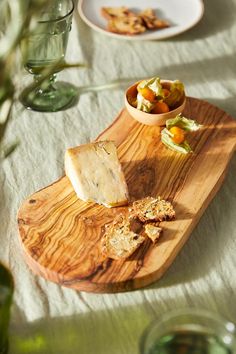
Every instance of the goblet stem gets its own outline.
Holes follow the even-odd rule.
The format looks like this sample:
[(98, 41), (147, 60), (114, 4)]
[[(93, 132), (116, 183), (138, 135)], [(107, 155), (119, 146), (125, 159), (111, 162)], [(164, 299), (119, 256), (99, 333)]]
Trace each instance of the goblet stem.
[(56, 81), (56, 74), (53, 74), (47, 78), (42, 81), (42, 75), (40, 74), (36, 75), (34, 75), (34, 81), (36, 86), (36, 90), (38, 93), (44, 95), (42, 94), (48, 95), (46, 94), (51, 94), (55, 89), (54, 85)]

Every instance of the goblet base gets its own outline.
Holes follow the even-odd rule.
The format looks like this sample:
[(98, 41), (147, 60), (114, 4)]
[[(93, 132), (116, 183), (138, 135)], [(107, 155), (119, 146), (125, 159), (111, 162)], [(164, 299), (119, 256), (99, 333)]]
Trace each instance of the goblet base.
[(24, 106), (28, 109), (44, 112), (54, 112), (62, 110), (68, 108), (76, 101), (78, 94), (78, 89), (70, 83), (62, 82), (55, 82), (50, 88), (44, 90), (40, 87), (36, 87), (33, 91), (29, 91), (29, 88), (26, 87), (21, 94), (19, 99)]

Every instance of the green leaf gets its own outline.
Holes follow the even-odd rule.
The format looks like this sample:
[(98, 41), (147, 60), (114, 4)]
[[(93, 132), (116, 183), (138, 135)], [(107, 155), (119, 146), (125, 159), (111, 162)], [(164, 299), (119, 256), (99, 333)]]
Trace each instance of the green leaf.
[(1, 147), (1, 151), (0, 155), (2, 159), (4, 159), (11, 155), (12, 154), (18, 146), (19, 145), (19, 141), (15, 141), (14, 143), (8, 144), (4, 146)]
[(0, 103), (0, 141), (0, 147), (8, 124), (10, 117), (11, 110), (13, 102), (13, 99), (9, 99), (9, 98), (4, 101), (5, 102)]
[(189, 119), (181, 116), (181, 114), (180, 114), (175, 117), (176, 118), (169, 119), (166, 121), (166, 125), (167, 129), (171, 129), (169, 128), (176, 126), (186, 131), (192, 132), (197, 130), (203, 126), (199, 124), (194, 120)]

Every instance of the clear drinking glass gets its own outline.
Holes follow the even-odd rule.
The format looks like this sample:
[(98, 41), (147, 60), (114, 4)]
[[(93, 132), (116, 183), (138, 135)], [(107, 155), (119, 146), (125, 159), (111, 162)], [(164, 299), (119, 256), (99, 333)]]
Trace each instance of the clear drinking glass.
[(8, 345), (8, 328), (10, 316), (10, 307), (12, 302), (13, 290), (13, 279), (11, 274), (5, 266), (3, 266), (0, 262), (0, 354), (4, 354), (7, 353)]
[(216, 314), (204, 310), (194, 309), (184, 309), (172, 312), (171, 312), (164, 315), (150, 324), (143, 334), (140, 341), (140, 353), (143, 354), (231, 354), (235, 353), (236, 348), (235, 329), (235, 325)]
[[(25, 69), (30, 73), (34, 75), (35, 85), (31, 85), (24, 90), (20, 96), (21, 101), (26, 108), (40, 111), (57, 111), (70, 105), (77, 95), (77, 90), (73, 85), (63, 82), (56, 82), (56, 74), (60, 69), (60, 65), (64, 63), (69, 34), (71, 27), (74, 5), (72, 0), (49, 0), (49, 4), (41, 14), (33, 32), (23, 40), (21, 45)], [(47, 73), (47, 79), (44, 78)]]

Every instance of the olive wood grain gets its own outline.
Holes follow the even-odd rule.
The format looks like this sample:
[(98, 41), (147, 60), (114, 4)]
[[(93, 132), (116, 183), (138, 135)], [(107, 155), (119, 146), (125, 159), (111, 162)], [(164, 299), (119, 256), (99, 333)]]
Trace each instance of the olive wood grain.
[(188, 140), (195, 152), (186, 156), (167, 149), (160, 141), (160, 127), (143, 125), (132, 119), (125, 108), (116, 119), (96, 140), (111, 139), (115, 141), (128, 185), (131, 198), (133, 200), (147, 196), (155, 196), (160, 195), (173, 203), (176, 211), (176, 221), (160, 223), (165, 232), (155, 245), (148, 240), (126, 261), (103, 260), (100, 253), (100, 240), (104, 231), (104, 225), (112, 221), (116, 214), (127, 211), (127, 207), (109, 209), (93, 203), (84, 203), (77, 198), (67, 177), (63, 177), (51, 185), (35, 193), (26, 199), (21, 206), (18, 213), (19, 234), (26, 261), (33, 272), (49, 280), (74, 289), (92, 292), (115, 292), (135, 289), (146, 286), (160, 278), (171, 264), (186, 241), (206, 208), (222, 184), (230, 160), (235, 150), (236, 136), (236, 121), (223, 111), (207, 102), (189, 97), (183, 114), (188, 118), (195, 119), (205, 126), (199, 131), (189, 134)]

